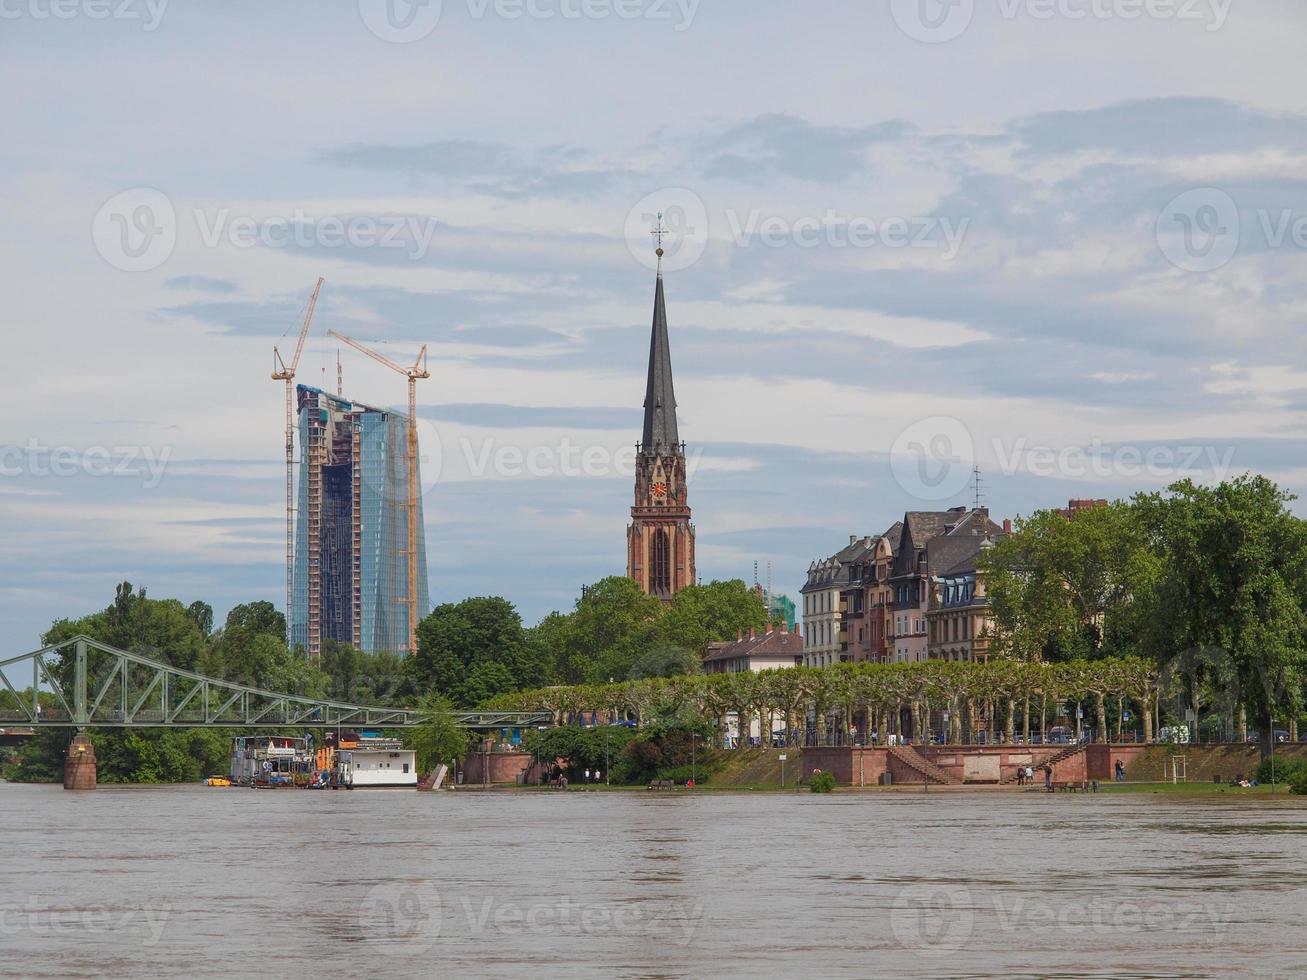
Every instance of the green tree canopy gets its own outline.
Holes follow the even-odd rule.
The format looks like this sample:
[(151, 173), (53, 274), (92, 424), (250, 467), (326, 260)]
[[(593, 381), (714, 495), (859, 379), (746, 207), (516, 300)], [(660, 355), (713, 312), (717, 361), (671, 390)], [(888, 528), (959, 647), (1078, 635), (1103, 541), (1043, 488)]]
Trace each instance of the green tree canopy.
[(1158, 575), (1158, 557), (1150, 551), (1133, 504), (1120, 502), (1081, 510), (1068, 517), (1055, 511), (1040, 511), (1019, 522), (1015, 532), (988, 550), (984, 564), (985, 588), (992, 608), (991, 634), (995, 653), (1018, 658), (1063, 661), (1129, 653), (1137, 642), (1139, 598), (1152, 592)]
[(416, 754), (419, 772), (431, 772), (440, 764), (453, 766), (466, 755), (473, 735), (457, 723), (453, 713), (455, 708), (452, 702), (442, 694), (432, 692), (422, 699), (420, 707), (426, 715), (424, 722), (410, 733), (409, 742)]
[(677, 593), (659, 620), (658, 635), (666, 643), (694, 651), (701, 658), (705, 656), (710, 642), (734, 639), (739, 630), (760, 629), (767, 625), (767, 611), (759, 596), (740, 579), (713, 581), (705, 585), (692, 585)]
[(453, 699), (458, 705), (473, 706), (490, 696), (541, 685), (549, 679), (549, 664), (540, 645), (529, 642), (520, 617), (512, 604), (502, 597), (479, 597), (439, 606), (417, 626), (417, 653), (408, 659), (406, 665), (412, 683), (417, 691), (435, 691)]
[(1264, 477), (1247, 475), (1208, 488), (1186, 480), (1172, 485), (1167, 494), (1140, 495), (1134, 500), (1149, 538), (1162, 559), (1163, 574), (1143, 620), (1145, 644), (1160, 664), (1198, 649), (1210, 651), (1203, 659), (1207, 664), (1229, 662), (1239, 698), (1267, 733), (1273, 704), (1279, 721), (1302, 712), (1304, 678), (1307, 668), (1307, 528), (1286, 506), (1294, 498)]

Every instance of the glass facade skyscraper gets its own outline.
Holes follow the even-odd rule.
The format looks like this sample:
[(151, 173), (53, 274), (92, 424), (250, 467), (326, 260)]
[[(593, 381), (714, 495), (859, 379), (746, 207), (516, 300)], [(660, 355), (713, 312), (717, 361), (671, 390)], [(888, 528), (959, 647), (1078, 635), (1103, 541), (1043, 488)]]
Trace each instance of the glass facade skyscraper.
[[(369, 654), (381, 651), (408, 652), (409, 632), (407, 597), (408, 488), (407, 417), (301, 385), (297, 387), (301, 454), (297, 509), (291, 635), (292, 644), (302, 645), (311, 657), (318, 656), (324, 639), (345, 642)], [(419, 617), (429, 608), (422, 502), (419, 479), (417, 552)]]

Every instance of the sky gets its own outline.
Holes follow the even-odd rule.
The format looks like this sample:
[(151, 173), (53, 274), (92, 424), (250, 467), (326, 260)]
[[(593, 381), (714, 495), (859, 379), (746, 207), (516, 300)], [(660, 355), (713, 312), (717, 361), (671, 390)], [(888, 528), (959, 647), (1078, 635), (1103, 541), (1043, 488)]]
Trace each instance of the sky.
[[(583, 584), (623, 570), (654, 286), (652, 220), (664, 213), (668, 318), (702, 578), (768, 578), (796, 598), (810, 563), (914, 510), (971, 504), (978, 465), (984, 501), (998, 520), (1083, 497), (1112, 497), (1257, 471), (1301, 492), (1307, 391), (1302, 323), (1307, 304), (1307, 67), (1300, 56), (1307, 9), (1293, 0), (749, 0), (358, 0), (342, 3), (140, 0), (0, 0), (0, 204), (0, 326), (7, 380), (0, 393), (0, 641), (12, 655), (35, 648), (52, 620), (105, 607), (122, 579), (184, 602), (284, 601), (283, 385), (271, 379), (273, 345), (290, 350), (317, 277), (325, 278), (297, 380), (334, 389), (339, 330), (404, 361), (426, 343), (432, 377), (419, 385), (427, 550), (433, 603), (492, 593), (512, 599), (528, 623), (572, 604)], [(403, 405), (404, 380), (346, 347), (340, 355), (347, 394), (376, 405)]]

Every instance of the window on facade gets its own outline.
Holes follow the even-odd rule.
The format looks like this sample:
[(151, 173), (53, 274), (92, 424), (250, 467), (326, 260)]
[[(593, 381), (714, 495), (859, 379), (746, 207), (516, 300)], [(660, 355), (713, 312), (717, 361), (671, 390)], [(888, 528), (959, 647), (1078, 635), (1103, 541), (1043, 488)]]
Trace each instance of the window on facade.
[(667, 533), (664, 529), (657, 529), (652, 536), (652, 557), (650, 575), (650, 583), (651, 591), (656, 594), (666, 594), (671, 592), (670, 551)]

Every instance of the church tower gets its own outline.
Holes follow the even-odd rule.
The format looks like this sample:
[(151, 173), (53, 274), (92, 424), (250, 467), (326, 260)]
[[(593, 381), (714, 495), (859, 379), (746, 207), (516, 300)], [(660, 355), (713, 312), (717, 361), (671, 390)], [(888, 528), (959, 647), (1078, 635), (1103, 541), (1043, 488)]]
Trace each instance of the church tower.
[(642, 438), (637, 448), (634, 503), (627, 532), (628, 553), (627, 574), (647, 593), (668, 602), (680, 590), (695, 583), (695, 533), (687, 494), (685, 446), (679, 441), (661, 262), (664, 253), (660, 243), (656, 253), (659, 260), (654, 304)]

